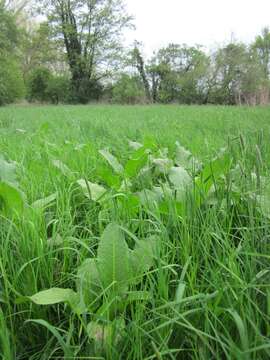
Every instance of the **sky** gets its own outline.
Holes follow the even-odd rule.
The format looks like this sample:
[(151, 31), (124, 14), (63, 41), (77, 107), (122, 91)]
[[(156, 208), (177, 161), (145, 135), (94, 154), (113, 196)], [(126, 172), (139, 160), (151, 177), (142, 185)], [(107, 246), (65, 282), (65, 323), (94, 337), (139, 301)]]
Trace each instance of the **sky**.
[(128, 12), (135, 16), (136, 31), (128, 31), (125, 35), (127, 43), (132, 43), (135, 39), (144, 43), (144, 51), (147, 56), (151, 56), (152, 51), (171, 42), (180, 44), (185, 43), (189, 45), (199, 44), (205, 46), (207, 50), (229, 42), (233, 34), (234, 39), (248, 43), (252, 41), (256, 35), (260, 33), (263, 27), (270, 26), (270, 0), (126, 0)]

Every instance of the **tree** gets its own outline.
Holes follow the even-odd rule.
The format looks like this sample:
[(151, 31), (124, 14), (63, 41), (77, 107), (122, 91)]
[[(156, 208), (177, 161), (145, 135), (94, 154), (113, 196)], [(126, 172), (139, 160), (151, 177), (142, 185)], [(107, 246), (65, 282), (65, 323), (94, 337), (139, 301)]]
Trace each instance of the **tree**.
[(55, 37), (61, 39), (65, 48), (68, 62), (71, 74), (71, 82), (74, 100), (83, 103), (87, 102), (93, 94), (93, 89), (98, 88), (97, 85), (100, 79), (107, 76), (111, 67), (115, 66), (121, 52), (121, 35), (124, 28), (130, 26), (131, 22), (131, 17), (127, 15), (124, 4), (122, 0), (83, 0), (79, 1), (75, 0), (44, 0), (41, 5), (54, 31)]
[(133, 104), (146, 102), (146, 100), (144, 91), (144, 87), (139, 77), (137, 76), (130, 76), (126, 74), (123, 74), (113, 87), (112, 96), (112, 101), (117, 103), (126, 104)]
[(56, 76), (51, 76), (48, 81), (46, 89), (46, 96), (48, 100), (49, 101), (54, 104), (63, 103), (68, 103), (70, 99), (70, 80), (67, 76), (61, 75), (54, 75)]
[(16, 25), (16, 20), (14, 16), (11, 12), (6, 9), (4, 2), (0, 0), (0, 105), (12, 102), (23, 97), (25, 90), (21, 70), (18, 62), (17, 53), (17, 47), (19, 40), (19, 33), (18, 29)]
[(267, 79), (269, 78), (270, 60), (270, 33), (269, 28), (264, 28), (262, 31), (261, 35), (257, 36), (255, 41), (253, 45), (253, 48), (257, 53), (262, 64), (265, 77)]
[(268, 80), (265, 79), (265, 74), (264, 69), (257, 55), (252, 51), (248, 51), (244, 70), (241, 77), (241, 83), (240, 88), (241, 96), (238, 102), (244, 102), (245, 104), (252, 105), (260, 104), (264, 103), (268, 103), (269, 99), (269, 85)]
[(63, 51), (56, 40), (52, 38), (51, 28), (47, 22), (43, 22), (37, 25), (35, 24), (30, 24), (24, 32), (22, 36), (21, 45), (21, 61), (24, 77), (26, 79), (29, 73), (35, 68), (44, 67), (48, 68), (52, 71), (59, 73), (63, 73), (67, 72), (67, 66), (65, 66), (65, 59), (63, 55)]
[(215, 80), (215, 84), (212, 88), (209, 97), (209, 101), (215, 103), (219, 103), (223, 104), (232, 105), (236, 103), (241, 95), (241, 80), (245, 70), (247, 58), (247, 50), (245, 44), (231, 43), (220, 49), (213, 56)]
[(47, 91), (49, 83), (52, 77), (52, 75), (50, 71), (46, 68), (42, 67), (38, 68), (35, 68), (31, 73), (29, 77), (27, 82), (28, 88), (28, 99), (31, 101), (39, 101), (44, 102), (48, 101), (48, 93)]
[(201, 49), (199, 46), (194, 47), (190, 47), (184, 44), (183, 45), (173, 44), (169, 44), (168, 46), (159, 50), (157, 56), (161, 71), (160, 94), (161, 98), (188, 104), (195, 103), (202, 103), (202, 85), (206, 75), (206, 71), (209, 65), (209, 59)]
[(140, 50), (137, 42), (135, 42), (135, 45), (133, 50), (131, 53), (131, 62), (133, 63), (137, 70), (142, 81), (144, 88), (146, 98), (150, 103), (154, 100), (151, 95), (149, 80), (148, 81), (147, 72), (145, 66), (144, 60)]
[(0, 55), (2, 55), (8, 53), (14, 52), (18, 43), (19, 32), (16, 26), (15, 18), (12, 14), (11, 12), (6, 9), (5, 2), (2, 0), (0, 0)]
[(0, 56), (0, 105), (2, 105), (14, 102), (14, 101), (22, 98), (25, 94), (25, 88), (21, 70), (16, 60), (9, 56)]
[(170, 44), (170, 45), (159, 50), (146, 65), (140, 51), (136, 45), (132, 53), (133, 60), (144, 85), (146, 98), (154, 102), (159, 102), (168, 103), (176, 101), (182, 103), (201, 103), (203, 95), (201, 94), (202, 88), (202, 80), (204, 79), (209, 62), (208, 58), (199, 47), (188, 47), (185, 45)]

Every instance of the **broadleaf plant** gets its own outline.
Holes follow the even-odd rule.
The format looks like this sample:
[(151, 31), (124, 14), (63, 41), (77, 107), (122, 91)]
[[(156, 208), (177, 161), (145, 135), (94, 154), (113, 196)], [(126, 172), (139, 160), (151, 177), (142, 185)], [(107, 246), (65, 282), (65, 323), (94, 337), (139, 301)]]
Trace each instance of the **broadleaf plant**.
[[(116, 223), (111, 223), (105, 229), (101, 236), (97, 251), (97, 258), (87, 258), (77, 270), (76, 292), (70, 289), (53, 288), (41, 291), (29, 297), (31, 301), (39, 305), (50, 305), (57, 304), (62, 302), (68, 304), (75, 314), (91, 313), (93, 317), (91, 322), (85, 325), (89, 330), (89, 336), (92, 340), (96, 332), (92, 329), (102, 329), (104, 333), (109, 334), (108, 329), (112, 327), (112, 323), (120, 323), (123, 328), (123, 321), (120, 320), (125, 312), (127, 306), (134, 301), (148, 301), (151, 295), (146, 291), (132, 291), (131, 287), (140, 282), (143, 276), (153, 265), (158, 241), (158, 237), (153, 236), (146, 239), (136, 240), (134, 249), (130, 249), (125, 239), (124, 232), (122, 228)], [(107, 321), (103, 324), (102, 319)], [(100, 340), (97, 335), (96, 341)]]

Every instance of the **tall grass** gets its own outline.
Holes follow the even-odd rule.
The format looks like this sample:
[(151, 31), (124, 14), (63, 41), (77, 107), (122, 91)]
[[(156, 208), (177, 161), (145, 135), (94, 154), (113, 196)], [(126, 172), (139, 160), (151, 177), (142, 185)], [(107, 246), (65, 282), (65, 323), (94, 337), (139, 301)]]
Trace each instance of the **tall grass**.
[[(8, 159), (17, 161), (19, 183), (29, 203), (57, 192), (57, 201), (45, 211), (35, 212), (33, 216), (12, 219), (1, 216), (0, 224), (0, 354), (3, 359), (109, 359), (230, 359), (245, 360), (270, 359), (270, 329), (269, 242), (270, 226), (269, 215), (253, 197), (263, 190), (262, 181), (269, 182), (269, 109), (176, 107), (103, 107), (53, 107), (21, 108), (13, 107), (0, 110), (1, 127), (0, 151)], [(105, 216), (101, 227), (99, 220), (100, 206), (77, 194), (71, 181), (51, 163), (53, 159), (60, 159), (80, 178), (100, 182), (103, 159), (98, 154), (98, 150), (107, 146), (125, 163), (129, 154), (127, 140), (149, 141), (150, 136), (160, 147), (167, 146), (171, 155), (177, 139), (204, 163), (215, 156), (221, 146), (228, 146), (232, 170), (238, 163), (237, 172), (229, 171), (215, 186), (215, 190), (207, 203), (197, 208), (191, 193), (184, 215), (179, 213), (177, 202), (173, 197), (166, 198), (166, 210), (152, 203), (147, 207), (139, 207), (138, 213), (131, 211), (128, 200), (121, 209), (112, 198), (109, 214)], [(129, 304), (124, 313), (124, 329), (115, 328), (110, 344), (100, 350), (99, 346), (89, 338), (85, 325), (92, 314), (77, 315), (65, 304), (43, 306), (34, 304), (26, 298), (42, 290), (54, 287), (75, 289), (77, 269), (85, 259), (96, 256), (97, 249), (104, 227), (112, 221), (125, 228), (129, 240), (135, 235), (142, 239), (150, 233), (157, 235), (160, 240), (154, 264), (144, 275), (139, 284), (131, 286), (130, 290), (147, 291), (151, 296), (147, 301), (137, 300)], [(104, 306), (108, 305), (104, 296)]]

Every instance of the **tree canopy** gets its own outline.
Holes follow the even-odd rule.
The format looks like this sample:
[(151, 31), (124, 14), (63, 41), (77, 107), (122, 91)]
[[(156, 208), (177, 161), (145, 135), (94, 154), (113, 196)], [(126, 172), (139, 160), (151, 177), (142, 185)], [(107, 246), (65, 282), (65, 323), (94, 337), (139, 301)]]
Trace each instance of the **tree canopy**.
[(128, 103), (229, 104), (264, 104), (269, 102), (270, 50), (270, 33), (268, 28), (264, 28), (251, 44), (245, 44), (233, 41), (212, 51), (207, 51), (201, 46), (191, 46), (187, 44), (169, 44), (155, 51), (151, 56), (145, 57), (142, 44), (137, 42), (132, 46), (125, 45), (123, 36), (126, 29), (133, 27), (133, 19), (127, 12), (124, 0), (42, 0), (34, 5), (26, 0), (0, 0), (0, 104), (8, 103), (26, 97), (28, 101), (83, 103), (100, 100), (113, 102)]

